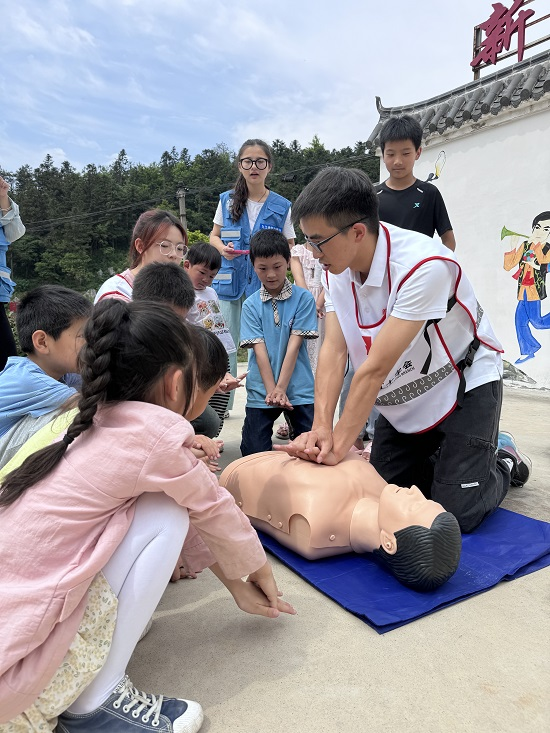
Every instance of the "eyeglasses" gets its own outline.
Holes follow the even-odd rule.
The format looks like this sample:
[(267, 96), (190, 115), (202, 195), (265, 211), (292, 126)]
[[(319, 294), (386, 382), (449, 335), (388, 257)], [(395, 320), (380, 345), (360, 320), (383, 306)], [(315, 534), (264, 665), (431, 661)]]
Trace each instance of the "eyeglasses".
[(311, 240), (307, 237), (305, 237), (306, 245), (312, 249), (320, 254), (323, 254), (321, 247), (328, 242), (337, 236), (353, 226), (365, 220), (362, 218), (353, 222), (339, 230), (332, 235), (316, 243)]
[(167, 240), (162, 241), (158, 242), (159, 247), (162, 254), (168, 256), (174, 251), (179, 257), (184, 258), (188, 251), (188, 247), (183, 243), (179, 243), (175, 244)]
[(259, 158), (255, 159), (247, 158), (243, 158), (239, 160), (240, 166), (245, 170), (250, 170), (254, 164), (258, 170), (263, 170), (267, 167), (269, 162), (267, 158)]

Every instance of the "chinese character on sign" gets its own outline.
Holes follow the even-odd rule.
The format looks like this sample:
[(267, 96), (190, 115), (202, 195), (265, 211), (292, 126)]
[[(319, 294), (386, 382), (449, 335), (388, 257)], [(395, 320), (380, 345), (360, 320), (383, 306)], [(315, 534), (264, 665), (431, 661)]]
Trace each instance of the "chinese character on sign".
[[(526, 0), (515, 0), (509, 9), (499, 2), (493, 4), (493, 12), (487, 21), (478, 26), (485, 32), (485, 38), (481, 44), (481, 49), (471, 63), (474, 68), (483, 63), (488, 64), (496, 64), (497, 56), (504, 50), (509, 51), (512, 37), (517, 32), (518, 58), (520, 62), (523, 58), (525, 39), (525, 29), (527, 21), (534, 14), (535, 10), (520, 10)], [(517, 18), (513, 17), (517, 12)]]

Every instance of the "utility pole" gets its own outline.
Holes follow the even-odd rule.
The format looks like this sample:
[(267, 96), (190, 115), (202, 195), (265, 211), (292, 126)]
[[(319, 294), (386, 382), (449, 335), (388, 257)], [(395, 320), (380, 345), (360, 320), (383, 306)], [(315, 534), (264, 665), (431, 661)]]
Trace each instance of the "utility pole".
[(185, 199), (188, 189), (180, 183), (176, 195), (179, 205), (179, 215), (181, 223), (186, 233), (188, 228), (187, 222), (186, 209), (186, 201)]

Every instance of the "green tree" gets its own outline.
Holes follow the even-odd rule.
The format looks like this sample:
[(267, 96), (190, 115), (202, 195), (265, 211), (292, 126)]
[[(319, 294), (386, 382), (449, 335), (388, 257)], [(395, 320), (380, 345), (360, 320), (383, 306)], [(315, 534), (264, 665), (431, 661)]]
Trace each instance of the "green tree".
[[(230, 188), (237, 177), (236, 154), (225, 144), (221, 143), (192, 157), (186, 147), (179, 151), (174, 147), (163, 152), (159, 161), (151, 164), (132, 163), (123, 148), (109, 167), (88, 164), (79, 173), (66, 160), (58, 168), (49, 154), (36, 169), (24, 164), (17, 172), (2, 171), (2, 175), (10, 182), (27, 228), (27, 234), (8, 249), (8, 264), (12, 269), (19, 294), (43, 282), (61, 283), (79, 290), (95, 288), (112, 272), (119, 271), (125, 267), (132, 231), (139, 214), (156, 206), (178, 213), (177, 191), (181, 186), (187, 189), (186, 201), (190, 243), (207, 241), (220, 193)], [(303, 146), (296, 140), (286, 143), (279, 139), (272, 142), (276, 165), (267, 182), (271, 188), (292, 201), (323, 166), (336, 164), (356, 167), (366, 171), (373, 181), (378, 181), (379, 159), (369, 154), (362, 142), (337, 150), (328, 150), (316, 134), (308, 145)]]

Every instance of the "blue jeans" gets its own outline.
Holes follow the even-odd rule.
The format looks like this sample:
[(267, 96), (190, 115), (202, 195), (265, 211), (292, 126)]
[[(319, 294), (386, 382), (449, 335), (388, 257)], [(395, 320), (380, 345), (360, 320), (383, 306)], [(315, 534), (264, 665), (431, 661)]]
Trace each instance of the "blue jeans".
[(526, 296), (526, 292), (524, 291), (522, 300), (518, 302), (515, 315), (515, 323), (518, 342), (521, 356), (532, 355), (541, 348), (541, 344), (537, 340), (532, 334), (530, 329), (529, 324), (534, 328), (541, 330), (550, 329), (550, 313), (543, 316), (541, 314), (541, 300), (528, 301)]
[(273, 426), (276, 419), (284, 412), (293, 429), (296, 436), (304, 432), (310, 431), (313, 422), (314, 408), (313, 403), (304, 405), (295, 405), (293, 410), (285, 410), (280, 407), (252, 408), (246, 407), (246, 414), (242, 431), (241, 452), (243, 456), (259, 452), (272, 450), (272, 440)]

